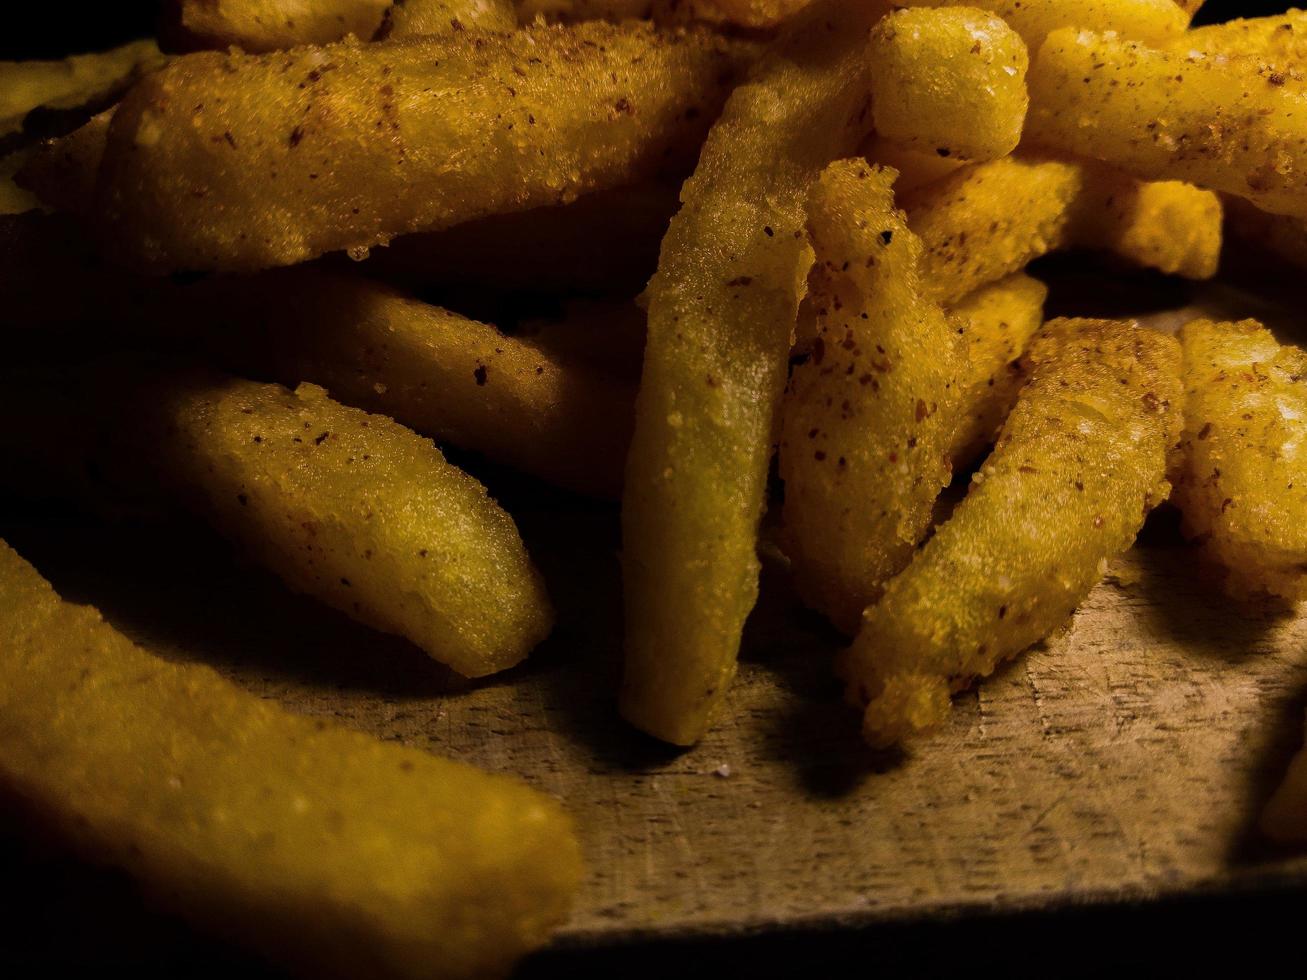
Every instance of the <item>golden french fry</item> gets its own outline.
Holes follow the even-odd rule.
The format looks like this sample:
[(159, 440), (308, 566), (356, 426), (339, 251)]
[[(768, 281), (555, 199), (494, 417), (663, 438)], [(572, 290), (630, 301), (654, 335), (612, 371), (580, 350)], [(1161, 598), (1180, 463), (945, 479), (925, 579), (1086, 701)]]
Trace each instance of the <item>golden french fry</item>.
[(207, 374), (143, 369), (133, 362), (44, 371), (14, 367), (0, 393), (5, 410), (37, 416), (32, 424), (0, 431), (12, 468), (5, 481), (42, 494), (55, 485), (50, 474), (68, 473), (63, 483), (72, 494), (95, 492), (95, 481), (147, 495), (168, 493), (200, 514), (296, 591), (307, 594), (374, 628), (405, 636), (437, 660), (466, 676), (484, 676), (518, 664), (550, 630), (553, 616), (543, 585), (510, 518), (474, 479), (447, 462), (431, 443), (389, 419), (335, 403), (314, 385), (295, 390)]
[(238, 373), (273, 378), (289, 385), (307, 381), (325, 387), (336, 400), (392, 418), (436, 440), (465, 448), (565, 487), (600, 497), (618, 497), (632, 422), (633, 387), (610, 380), (586, 365), (566, 362), (539, 346), (501, 333), (493, 327), (415, 299), (376, 281), (294, 268), (240, 282), (225, 280), (175, 292), (157, 319), (169, 320), (190, 308), (204, 324), (200, 343)]
[(566, 362), (586, 365), (622, 382), (635, 383), (639, 381), (646, 338), (646, 314), (635, 302), (577, 300), (568, 303), (561, 318), (530, 320), (519, 324), (518, 334)]
[(1175, 0), (1176, 5), (1191, 19), (1203, 6), (1206, 0)]
[(84, 216), (90, 215), (94, 210), (96, 183), (114, 110), (109, 109), (94, 116), (80, 127), (67, 135), (46, 141), (35, 148), (17, 175), (18, 183), (29, 190), (44, 204), (56, 210)]
[(1307, 745), (1293, 759), (1282, 783), (1265, 807), (1260, 822), (1260, 829), (1271, 840), (1285, 844), (1299, 844), (1307, 842)]
[(1074, 27), (1098, 31), (1114, 31), (1124, 37), (1152, 44), (1160, 44), (1181, 35), (1185, 30), (1191, 17), (1172, 0), (913, 0), (911, 7), (959, 6), (983, 9), (1001, 17), (1024, 37), (1032, 56), (1049, 33), (1060, 28)]
[(1054, 160), (1011, 157), (965, 169), (906, 196), (901, 203), (909, 214), (909, 226), (924, 242), (923, 279), (937, 300), (946, 304), (956, 303), (977, 289), (1021, 270), (1033, 259), (1065, 246), (1084, 185), (1084, 170), (1077, 164)]
[(206, 666), (173, 663), (151, 654), (108, 625), (93, 608), (64, 602), (33, 567), (0, 541), (0, 778), (8, 796), (18, 798), (50, 830), (90, 861), (126, 871), (170, 910), (312, 973), (398, 977), (464, 977), (502, 974), (564, 919), (580, 883), (581, 860), (571, 823), (556, 802), (516, 781), (286, 711), (227, 682)]
[(99, 104), (116, 96), (144, 74), (161, 66), (165, 60), (153, 40), (141, 40), (101, 53), (78, 55), (59, 61), (34, 61), (0, 62), (0, 137), (21, 130), (27, 114), (36, 109), (67, 110)]
[(446, 34), (455, 31), (473, 29), (507, 32), (517, 28), (517, 11), (512, 0), (398, 0), (386, 11), (386, 22), (380, 30), (385, 37), (393, 39)]
[(1180, 426), (1179, 344), (1172, 338), (1130, 324), (1101, 321), (1055, 321), (1038, 334), (1027, 355), (1032, 374), (1005, 425), (997, 448), (974, 478), (968, 496), (865, 615), (860, 633), (838, 665), (851, 702), (865, 710), (863, 731), (871, 745), (886, 746), (945, 721), (950, 710), (949, 695), (1050, 634), (1067, 619), (1101, 576), (1104, 562), (1130, 547), (1149, 509), (1167, 497), (1166, 455), (1178, 439)]
[(233, 45), (249, 52), (266, 52), (308, 44), (324, 44), (342, 39), (349, 35), (365, 40), (370, 39), (381, 25), (392, 0), (166, 0), (163, 14), (164, 34), (171, 47), (182, 50), (223, 49)]
[(957, 427), (967, 357), (953, 324), (923, 292), (918, 265), (922, 247), (893, 202), (894, 172), (872, 167), (863, 160), (846, 160), (827, 167), (808, 200), (808, 229), (817, 256), (812, 283), (818, 330), (810, 359), (793, 370), (782, 408), (780, 474), (785, 483), (784, 515), (786, 547), (800, 596), (842, 630), (853, 634), (865, 607), (878, 596), (885, 582), (904, 568), (930, 525), (934, 501), (951, 476), (948, 451)]
[(974, 8), (898, 9), (881, 20), (871, 32), (869, 55), (875, 129), (878, 137), (908, 149), (948, 158), (981, 161), (1008, 156), (1019, 144), (1028, 104), (1025, 79), (1030, 59), (1024, 41), (1000, 18)]
[(1185, 431), (1175, 475), (1175, 501), (1183, 513), (1183, 528), (1226, 570), (1225, 588), (1237, 597), (1266, 592), (1293, 602), (1307, 598), (1307, 448), (1303, 439), (1307, 407), (1307, 354), (1295, 347), (1279, 345), (1270, 332), (1254, 321), (1226, 325), (1204, 320), (1188, 324), (1180, 333), (1184, 353)]
[(895, 192), (900, 198), (952, 174), (967, 165), (966, 161), (952, 155), (945, 157), (933, 152), (923, 152), (907, 149), (874, 134), (859, 147), (858, 155), (873, 163), (892, 168), (898, 173), (895, 185)]
[(732, 73), (755, 46), (699, 32), (660, 33), (641, 25), (616, 26), (595, 22), (569, 27), (534, 27), (507, 34), (463, 32), (449, 37), (363, 45), (351, 42), (266, 56), (208, 53), (188, 55), (136, 86), (115, 112), (100, 176), (100, 224), (126, 258), (149, 270), (204, 269), (248, 270), (290, 264), (334, 250), (362, 251), (402, 233), (442, 228), (481, 216), (569, 201), (587, 191), (622, 185), (657, 171), (667, 158), (697, 145), (730, 87)]
[(786, 378), (790, 339), (812, 258), (804, 233), (807, 190), (826, 164), (853, 151), (869, 126), (865, 33), (886, 8), (878, 1), (851, 3), (835, 0), (818, 5), (758, 63), (748, 82), (736, 89), (703, 148), (697, 170), (682, 190), (683, 205), (664, 240), (658, 272), (648, 288), (648, 338), (623, 502), (626, 667), (621, 698), (622, 713), (636, 726), (668, 742), (690, 745), (703, 734), (734, 673), (743, 623), (755, 601), (759, 566), (755, 552), (772, 443), (772, 427)]
[(961, 380), (962, 392), (958, 426), (947, 454), (955, 473), (977, 461), (996, 438), (1025, 380), (1018, 361), (1029, 341), (1043, 324), (1043, 308), (1048, 290), (1044, 284), (1022, 272), (980, 289), (947, 311), (960, 329), (966, 349), (966, 370)]
[(1307, 69), (1307, 11), (1292, 9), (1282, 15), (1233, 20), (1192, 29), (1173, 41), (1168, 47), (1177, 54), (1228, 58), (1253, 57), (1262, 63), (1284, 71)]
[(1031, 102), (1026, 139), (1038, 145), (1102, 160), (1145, 179), (1178, 179), (1247, 198), (1265, 211), (1307, 217), (1307, 187), (1299, 161), (1307, 160), (1307, 114), (1301, 111), (1302, 96), (1285, 84), (1285, 77), (1252, 61), (1187, 56), (1147, 48), (1111, 35), (1067, 29), (1051, 33), (1036, 58), (1029, 77)]

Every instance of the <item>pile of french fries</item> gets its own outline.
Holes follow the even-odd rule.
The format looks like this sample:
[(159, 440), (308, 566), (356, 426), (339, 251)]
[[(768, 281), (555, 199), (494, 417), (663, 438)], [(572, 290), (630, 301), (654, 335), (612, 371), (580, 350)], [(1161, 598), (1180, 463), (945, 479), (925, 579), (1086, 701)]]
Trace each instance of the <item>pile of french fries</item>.
[[(455, 446), (579, 494), (621, 501), (626, 636), (621, 711), (632, 724), (667, 743), (692, 746), (717, 718), (758, 591), (760, 526), (766, 511), (800, 597), (851, 640), (834, 662), (872, 747), (894, 746), (947, 721), (952, 696), (1059, 629), (1163, 502), (1235, 598), (1307, 598), (1307, 356), (1254, 323), (1193, 322), (1173, 337), (1129, 321), (1043, 319), (1046, 290), (1026, 266), (1054, 250), (1087, 249), (1195, 281), (1216, 275), (1226, 228), (1307, 266), (1307, 12), (1190, 30), (1198, 0), (396, 0), (173, 0), (159, 39), (62, 62), (0, 64), (0, 317), (15, 353), (0, 370), (5, 491), (68, 498), (109, 515), (180, 507), (206, 520), (294, 590), (413, 643), (460, 674), (480, 678), (520, 663), (553, 625), (546, 583), (505, 510), (436, 447)], [(409, 976), (501, 973), (564, 919), (582, 876), (578, 846), (560, 806), (513, 781), (286, 714), (199, 667), (169, 664), (57, 595), (31, 566), (0, 542), (0, 779), (92, 859), (114, 863), (204, 925), (303, 968)], [(423, 299), (548, 293), (563, 300), (551, 316), (495, 325)], [(1263, 827), (1276, 840), (1307, 840), (1307, 758), (1269, 807)], [(57, 109), (65, 134), (37, 142), (28, 120)]]

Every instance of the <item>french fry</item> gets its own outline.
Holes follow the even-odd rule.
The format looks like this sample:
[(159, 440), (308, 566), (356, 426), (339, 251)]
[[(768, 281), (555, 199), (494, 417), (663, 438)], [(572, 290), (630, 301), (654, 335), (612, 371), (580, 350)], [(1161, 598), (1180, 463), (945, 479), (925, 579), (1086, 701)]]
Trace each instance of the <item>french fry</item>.
[(499, 975), (564, 919), (581, 880), (580, 854), (570, 821), (553, 800), (516, 781), (289, 712), (236, 687), (203, 665), (171, 663), (135, 645), (91, 608), (64, 602), (34, 568), (0, 541), (0, 751), (0, 784), (52, 832), (91, 862), (127, 871), (166, 908), (312, 974), (405, 977)]
[(1150, 49), (1111, 35), (1063, 29), (1048, 36), (1028, 75), (1031, 98), (1027, 140), (1045, 147), (1102, 160), (1145, 179), (1179, 179), (1246, 198), (1265, 211), (1307, 217), (1307, 188), (1300, 162), (1307, 159), (1307, 113), (1301, 112), (1301, 96), (1285, 83), (1285, 77), (1250, 61), (1186, 56)]
[(1004, 427), (998, 446), (974, 478), (969, 494), (902, 573), (890, 582), (882, 599), (866, 612), (859, 635), (838, 664), (850, 701), (865, 711), (862, 731), (872, 745), (885, 747), (944, 722), (950, 712), (950, 693), (992, 673), (998, 664), (1046, 637), (1067, 620), (1101, 576), (1103, 563), (1130, 547), (1149, 510), (1167, 497), (1166, 456), (1178, 439), (1180, 426), (1179, 346), (1174, 339), (1130, 324), (1101, 321), (1055, 321), (1040, 332), (1027, 355), (1032, 375)]
[(177, 50), (225, 49), (233, 45), (251, 53), (266, 52), (309, 44), (318, 45), (340, 40), (349, 35), (365, 40), (370, 39), (381, 25), (392, 0), (166, 0), (163, 11), (163, 34), (170, 48)]
[(144, 74), (161, 66), (164, 60), (154, 40), (141, 40), (101, 53), (78, 55), (59, 61), (0, 62), (0, 138), (21, 130), (27, 115), (35, 109), (70, 110), (111, 100)]
[(5, 410), (38, 416), (32, 424), (0, 432), (12, 466), (5, 481), (42, 495), (63, 484), (75, 495), (97, 490), (95, 480), (126, 492), (167, 493), (201, 515), (291, 587), (380, 630), (405, 636), (437, 660), (466, 676), (477, 678), (518, 664), (549, 631), (553, 615), (543, 586), (512, 521), (475, 480), (445, 461), (433, 444), (388, 419), (334, 403), (315, 385), (289, 389), (208, 374), (149, 370), (130, 362), (60, 370), (12, 369), (0, 394)]
[(1087, 166), (1085, 187), (1071, 234), (1073, 244), (1109, 251), (1137, 265), (1196, 280), (1211, 279), (1218, 272), (1223, 242), (1223, 208), (1219, 194), (1179, 181), (1140, 181), (1106, 167)]
[(532, 343), (502, 334), (493, 327), (417, 300), (379, 282), (295, 268), (241, 282), (224, 280), (174, 292), (159, 315), (164, 333), (177, 328), (171, 317), (186, 309), (201, 310), (195, 317), (203, 323), (199, 343), (237, 373), (269, 377), (290, 386), (307, 381), (324, 387), (339, 401), (392, 418), (440, 442), (460, 446), (562, 486), (595, 496), (616, 498), (620, 493), (623, 463), (632, 425), (633, 386), (610, 380), (584, 364), (568, 363)]
[(983, 161), (1008, 156), (1020, 141), (1028, 103), (1025, 81), (1029, 60), (1025, 42), (1002, 19), (974, 8), (898, 9), (881, 20), (871, 32), (869, 56), (875, 129), (878, 137), (915, 151), (972, 161)]
[(654, 14), (655, 0), (516, 0), (519, 23), (530, 24), (538, 18), (543, 18), (549, 21), (574, 22), (593, 20), (602, 20), (617, 23), (627, 20), (649, 20)]
[(1172, 0), (913, 0), (911, 7), (959, 6), (983, 9), (1001, 17), (1026, 40), (1032, 56), (1050, 32), (1060, 28), (1073, 27), (1098, 31), (1114, 31), (1124, 37), (1150, 44), (1161, 44), (1182, 34), (1188, 25), (1191, 14), (1184, 11)]
[(865, 33), (886, 8), (878, 2), (846, 3), (836, 0), (817, 6), (759, 62), (747, 83), (736, 89), (703, 148), (698, 169), (682, 190), (683, 205), (664, 240), (658, 272), (648, 288), (648, 337), (623, 501), (626, 662), (620, 708), (630, 722), (665, 741), (690, 745), (703, 734), (736, 669), (742, 625), (756, 598), (759, 563), (755, 554), (776, 413), (785, 383), (791, 334), (813, 256), (804, 236), (808, 188), (829, 161), (852, 153), (870, 124), (865, 56)]
[(574, 300), (568, 303), (561, 318), (530, 320), (519, 324), (518, 334), (567, 363), (583, 364), (621, 382), (638, 383), (640, 375), (646, 338), (646, 314), (635, 302), (623, 302)]
[(94, 116), (83, 125), (67, 135), (48, 140), (35, 147), (17, 175), (18, 183), (32, 193), (44, 204), (56, 210), (88, 217), (94, 210), (96, 183), (114, 110), (109, 109)]
[(1267, 804), (1260, 821), (1260, 829), (1269, 839), (1282, 844), (1299, 844), (1307, 842), (1307, 744), (1292, 760), (1282, 783)]
[(954, 156), (943, 157), (936, 153), (911, 150), (873, 134), (859, 149), (858, 155), (873, 163), (892, 168), (899, 174), (895, 184), (895, 193), (901, 197), (949, 176), (967, 165), (966, 161)]
[(1251, 57), (1266, 65), (1284, 71), (1307, 69), (1307, 11), (1293, 9), (1281, 15), (1233, 20), (1192, 29), (1167, 46), (1176, 54), (1228, 58)]
[(811, 5), (815, 0), (654, 0), (651, 14), (657, 19), (673, 22), (699, 22), (752, 29), (771, 29), (783, 24)]
[(1268, 253), (1299, 267), (1307, 268), (1307, 221), (1289, 216), (1268, 214), (1259, 210), (1252, 204), (1239, 198), (1227, 196), (1225, 203), (1227, 219), (1227, 228), (1232, 236), (1260, 251)]
[(1184, 353), (1185, 431), (1175, 475), (1175, 502), (1182, 511), (1184, 533), (1202, 542), (1202, 549), (1225, 569), (1225, 588), (1237, 598), (1263, 592), (1294, 602), (1307, 598), (1307, 447), (1303, 443), (1303, 420), (1307, 415), (1307, 354), (1295, 347), (1281, 347), (1269, 331), (1253, 320), (1231, 325), (1202, 320), (1187, 325), (1180, 333)]
[(569, 201), (585, 192), (625, 184), (656, 171), (666, 158), (696, 146), (729, 90), (732, 72), (754, 47), (701, 32), (659, 33), (641, 25), (616, 26), (595, 22), (568, 28), (534, 27), (507, 34), (461, 32), (450, 37), (363, 45), (349, 42), (264, 56), (206, 53), (186, 56), (136, 86), (115, 112), (100, 176), (100, 220), (127, 259), (151, 271), (214, 269), (247, 270), (291, 264), (334, 250), (361, 252), (398, 234), (447, 227), (476, 217)]
[(445, 34), (455, 31), (471, 29), (507, 32), (517, 28), (517, 12), (512, 0), (398, 0), (386, 11), (386, 22), (381, 29), (383, 37), (394, 39)]
[(808, 229), (817, 256), (812, 282), (818, 332), (810, 359), (793, 370), (783, 405), (779, 472), (785, 483), (784, 519), (787, 548), (800, 596), (842, 630), (853, 634), (865, 607), (878, 596), (885, 582), (904, 568), (930, 525), (934, 501), (951, 476), (948, 451), (956, 430), (967, 357), (953, 325), (938, 306), (923, 294), (918, 265), (922, 247), (893, 203), (894, 172), (875, 168), (861, 160), (846, 160), (826, 168), (808, 200)]
[(968, 168), (906, 196), (901, 203), (909, 214), (909, 227), (924, 242), (923, 280), (939, 303), (954, 304), (979, 288), (1020, 271), (1032, 260), (1064, 246), (1075, 218), (1076, 207), (1084, 188), (1084, 171), (1079, 165), (1065, 161), (1011, 157)]
[(1029, 341), (1043, 324), (1043, 307), (1048, 291), (1044, 284), (1022, 272), (975, 291), (949, 310), (966, 347), (966, 370), (961, 379), (961, 403), (958, 426), (947, 454), (955, 473), (975, 463), (996, 438), (1025, 380), (1018, 362)]

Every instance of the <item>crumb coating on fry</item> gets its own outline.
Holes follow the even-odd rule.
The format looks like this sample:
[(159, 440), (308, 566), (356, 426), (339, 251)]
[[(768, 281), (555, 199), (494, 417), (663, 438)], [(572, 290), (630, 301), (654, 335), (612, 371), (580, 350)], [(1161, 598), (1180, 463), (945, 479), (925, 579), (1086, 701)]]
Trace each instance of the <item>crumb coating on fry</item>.
[(1257, 322), (1219, 323), (1203, 320), (1188, 324), (1180, 333), (1184, 354), (1185, 430), (1175, 477), (1175, 502), (1182, 510), (1184, 531), (1226, 570), (1225, 586), (1236, 598), (1264, 592), (1294, 602), (1307, 598), (1307, 353), (1296, 347), (1282, 346)]
[(1151, 49), (1109, 34), (1070, 29), (1051, 34), (1035, 57), (1029, 77), (1031, 104), (1026, 138), (1031, 144), (1101, 160), (1145, 179), (1177, 179), (1244, 197), (1270, 212), (1307, 217), (1307, 112), (1302, 111), (1302, 91), (1283, 74), (1252, 60), (1183, 55)]
[(1049, 33), (1060, 28), (1074, 27), (1100, 31), (1114, 31), (1124, 37), (1150, 44), (1162, 43), (1183, 33), (1190, 18), (1171, 0), (912, 0), (913, 7), (935, 7), (956, 6), (978, 8), (998, 15), (1024, 38), (1032, 56)]
[(124, 870), (167, 908), (316, 975), (400, 977), (499, 975), (564, 919), (581, 881), (581, 860), (571, 823), (556, 802), (514, 780), (290, 712), (230, 684), (207, 666), (169, 662), (137, 646), (106, 623), (95, 609), (64, 602), (31, 565), (0, 543), (0, 783), (66, 843), (97, 864)]
[(804, 600), (849, 634), (856, 631), (863, 609), (878, 596), (884, 582), (902, 569), (930, 525), (933, 503), (951, 477), (948, 450), (958, 423), (966, 355), (955, 327), (934, 302), (922, 295), (918, 265), (922, 247), (892, 202), (895, 173), (856, 159), (831, 164), (809, 197), (808, 228), (817, 258), (812, 283), (818, 330), (810, 358), (794, 370), (784, 399), (779, 471), (785, 483), (784, 519), (787, 547), (797, 587)]
[(887, 746), (947, 720), (951, 696), (1064, 624), (1101, 576), (1107, 562), (1130, 547), (1149, 510), (1167, 497), (1166, 456), (1180, 432), (1180, 350), (1174, 339), (1127, 322), (1059, 320), (1044, 327), (1026, 355), (1032, 376), (1007, 421), (995, 451), (977, 473), (967, 497), (866, 615), (854, 645), (841, 656), (838, 668), (851, 703), (865, 710), (863, 731), (871, 745)]
[(596, 22), (569, 27), (534, 27), (507, 34), (460, 32), (449, 36), (364, 44), (349, 42), (264, 55), (207, 52), (184, 56), (135, 87), (114, 114), (98, 186), (99, 224), (123, 258), (148, 271), (216, 269), (245, 271), (300, 262), (333, 250), (363, 251), (402, 233), (443, 228), (475, 217), (570, 201), (584, 192), (632, 182), (693, 151), (716, 115), (738, 69), (755, 46), (699, 31), (660, 32), (639, 24), (617, 26)]

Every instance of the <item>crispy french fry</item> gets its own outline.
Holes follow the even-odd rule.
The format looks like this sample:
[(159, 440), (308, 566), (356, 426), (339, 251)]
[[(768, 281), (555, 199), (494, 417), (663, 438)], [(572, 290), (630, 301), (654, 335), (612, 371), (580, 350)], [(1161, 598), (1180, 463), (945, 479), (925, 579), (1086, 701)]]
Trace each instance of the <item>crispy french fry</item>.
[(1025, 79), (1030, 60), (1024, 41), (1000, 18), (974, 8), (898, 9), (881, 20), (871, 32), (869, 56), (875, 129), (879, 137), (912, 150), (971, 161), (996, 159), (1010, 154), (1020, 141), (1028, 103)]
[(444, 285), (545, 292), (635, 293), (642, 289), (657, 267), (659, 243), (679, 205), (678, 188), (659, 182), (649, 182), (585, 195), (569, 204), (483, 218), (434, 233), (401, 236), (385, 248), (372, 251), (364, 270), (415, 288)]
[(637, 383), (640, 376), (646, 337), (646, 314), (635, 302), (578, 301), (568, 302), (562, 317), (527, 321), (519, 325), (519, 335), (568, 363), (584, 364), (622, 382)]
[(109, 109), (94, 116), (83, 125), (67, 135), (46, 141), (35, 148), (17, 175), (18, 183), (36, 196), (44, 204), (56, 210), (84, 216), (90, 215), (94, 208), (96, 183), (114, 110)]
[(804, 233), (807, 190), (827, 162), (853, 152), (869, 126), (865, 33), (886, 8), (877, 1), (820, 3), (762, 59), (747, 83), (736, 89), (703, 148), (698, 168), (681, 193), (684, 203), (664, 240), (658, 272), (649, 288), (648, 338), (623, 504), (626, 667), (620, 706), (628, 721), (666, 741), (690, 745), (703, 734), (735, 671), (743, 623), (757, 596), (758, 562), (754, 551), (763, 505), (775, 414), (785, 383), (791, 335), (812, 258)]
[(1191, 14), (1185, 12), (1172, 0), (913, 0), (911, 7), (963, 6), (982, 9), (997, 14), (1023, 36), (1033, 55), (1048, 34), (1060, 28), (1073, 27), (1099, 31), (1114, 31), (1124, 37), (1150, 44), (1161, 44), (1182, 34), (1187, 27)]
[(933, 152), (922, 152), (904, 148), (890, 141), (873, 134), (859, 149), (858, 155), (873, 163), (892, 168), (899, 174), (895, 184), (896, 195), (902, 197), (952, 174), (967, 165), (966, 161), (952, 155), (945, 157)]
[(1018, 362), (1030, 339), (1043, 324), (1043, 307), (1048, 291), (1045, 285), (1022, 272), (976, 291), (948, 310), (961, 333), (967, 351), (966, 370), (961, 380), (962, 392), (958, 426), (947, 454), (955, 473), (974, 463), (995, 440), (1025, 380)]
[(970, 493), (866, 615), (854, 645), (842, 656), (838, 669), (852, 703), (865, 710), (863, 731), (871, 745), (886, 746), (943, 722), (949, 714), (949, 693), (993, 672), (998, 664), (1046, 637), (1066, 620), (1101, 576), (1103, 563), (1130, 547), (1149, 509), (1167, 497), (1166, 456), (1180, 435), (1179, 345), (1174, 339), (1130, 324), (1099, 321), (1056, 321), (1042, 331), (1030, 348), (1031, 378), (1008, 419), (997, 448), (974, 478)]
[(922, 291), (918, 265), (922, 246), (892, 202), (895, 173), (873, 167), (862, 160), (845, 160), (828, 167), (809, 197), (808, 226), (817, 261), (811, 281), (819, 331), (809, 360), (794, 369), (783, 404), (779, 471), (785, 483), (784, 520), (788, 552), (800, 596), (840, 628), (852, 635), (866, 606), (878, 596), (885, 582), (904, 568), (930, 525), (934, 501), (951, 476), (948, 451), (957, 427), (967, 356), (951, 321)]
[(956, 303), (977, 289), (1021, 270), (1033, 259), (1065, 246), (1084, 185), (1084, 171), (1079, 165), (1062, 161), (1011, 157), (971, 167), (910, 194), (901, 202), (909, 215), (909, 226), (924, 242), (923, 280), (937, 300), (946, 304)]
[(51, 490), (51, 473), (68, 472), (74, 495), (95, 489), (95, 481), (148, 495), (166, 492), (196, 511), (297, 592), (305, 593), (372, 627), (407, 637), (434, 658), (466, 676), (483, 676), (518, 664), (549, 631), (553, 617), (543, 585), (512, 522), (477, 481), (445, 461), (433, 444), (388, 419), (334, 403), (316, 386), (304, 385), (296, 390), (200, 373), (144, 370), (131, 361), (40, 372), (15, 367), (0, 392), (5, 410), (39, 415), (33, 424), (0, 432), (10, 460), (18, 460), (5, 480), (40, 494)]
[(1112, 252), (1140, 266), (1196, 280), (1210, 279), (1218, 272), (1223, 242), (1223, 206), (1218, 194), (1181, 181), (1140, 181), (1109, 168), (1087, 165), (1085, 188), (1077, 209), (1077, 218), (1070, 233), (1073, 244)]
[(235, 46), (249, 52), (266, 52), (308, 44), (323, 44), (344, 39), (348, 34), (364, 40), (370, 39), (381, 25), (392, 0), (166, 0), (163, 12), (163, 35), (170, 48), (176, 50), (224, 49)]
[(63, 602), (35, 569), (0, 542), (0, 781), (47, 828), (90, 861), (128, 871), (152, 897), (197, 923), (313, 973), (399, 977), (463, 977), (501, 974), (564, 919), (581, 880), (581, 860), (570, 821), (554, 801), (519, 782), (286, 711), (231, 684), (203, 665), (171, 663), (133, 644), (89, 607)]
[(412, 298), (388, 286), (365, 279), (294, 268), (242, 282), (225, 280), (174, 293), (157, 319), (168, 320), (189, 308), (204, 322), (200, 343), (237, 373), (271, 377), (289, 386), (306, 381), (325, 387), (337, 400), (392, 418), (436, 440), (469, 449), (562, 486), (596, 496), (618, 497), (632, 422), (633, 387), (610, 380), (585, 365), (566, 362), (534, 344), (503, 335), (493, 327)]
[(154, 40), (141, 40), (101, 53), (78, 55), (59, 61), (0, 62), (0, 137), (21, 130), (27, 114), (36, 109), (68, 110), (101, 103), (114, 98), (144, 74), (161, 66), (164, 60)]
[(1283, 71), (1307, 69), (1307, 11), (1293, 9), (1281, 15), (1233, 20), (1192, 29), (1173, 41), (1168, 47), (1177, 54), (1213, 57), (1252, 57), (1265, 64)]
[(640, 25), (616, 26), (595, 22), (568, 28), (534, 27), (507, 34), (461, 32), (450, 37), (363, 45), (349, 42), (264, 56), (206, 53), (186, 56), (136, 86), (115, 112), (100, 176), (100, 220), (126, 258), (149, 270), (204, 269), (248, 270), (290, 264), (341, 248), (359, 252), (405, 232), (440, 229), (475, 217), (565, 202), (585, 192), (624, 184), (657, 171), (663, 161), (698, 144), (730, 87), (732, 72), (755, 47), (701, 32), (659, 33)]
[(1111, 35), (1063, 29), (1050, 35), (1036, 58), (1029, 77), (1031, 100), (1027, 139), (1041, 146), (1102, 160), (1145, 179), (1179, 179), (1246, 198), (1268, 212), (1307, 217), (1307, 187), (1299, 161), (1307, 160), (1307, 113), (1301, 111), (1302, 96), (1285, 84), (1284, 77), (1251, 61), (1186, 56), (1147, 48)]
[(1261, 817), (1260, 828), (1269, 839), (1284, 844), (1299, 844), (1307, 842), (1307, 744), (1293, 759), (1282, 783), (1268, 803)]
[(1175, 501), (1182, 511), (1185, 534), (1202, 542), (1202, 548), (1226, 570), (1225, 588), (1238, 598), (1265, 592), (1293, 602), (1307, 598), (1307, 448), (1302, 437), (1307, 410), (1307, 354), (1295, 347), (1281, 347), (1270, 332), (1254, 321), (1226, 325), (1204, 320), (1188, 324), (1180, 333), (1184, 353), (1185, 431), (1175, 475)]
[(512, 0), (398, 0), (386, 11), (386, 24), (381, 28), (383, 36), (392, 39), (440, 35), (460, 30), (473, 29), (507, 32), (517, 28), (517, 12)]

